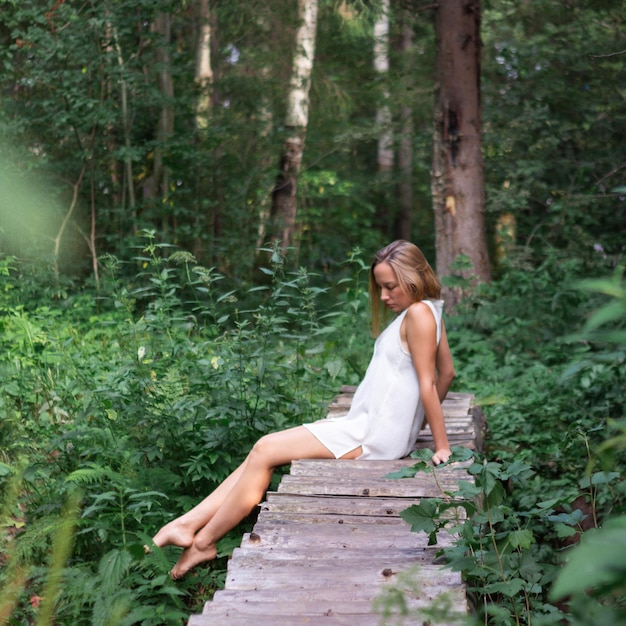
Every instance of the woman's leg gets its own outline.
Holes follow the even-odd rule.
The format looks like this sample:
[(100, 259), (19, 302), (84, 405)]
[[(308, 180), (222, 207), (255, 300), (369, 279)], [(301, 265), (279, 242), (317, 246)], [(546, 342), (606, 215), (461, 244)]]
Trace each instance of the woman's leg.
[(187, 548), (191, 545), (196, 532), (201, 528), (206, 525), (224, 501), (230, 491), (239, 479), (246, 463), (247, 459), (222, 482), (214, 491), (191, 510), (162, 527), (153, 538), (153, 543), (159, 547), (170, 545)]
[[(300, 426), (294, 428), (264, 436), (254, 446), (242, 467), (239, 477), (215, 513), (197, 533), (189, 547), (185, 549), (172, 571), (172, 576), (177, 579), (201, 562), (214, 559), (217, 553), (216, 542), (248, 515), (260, 501), (268, 487), (273, 471), (276, 467), (287, 464), (296, 459), (315, 458), (334, 458), (333, 454), (306, 428)], [(357, 458), (362, 452), (360, 447), (345, 456), (345, 458)]]

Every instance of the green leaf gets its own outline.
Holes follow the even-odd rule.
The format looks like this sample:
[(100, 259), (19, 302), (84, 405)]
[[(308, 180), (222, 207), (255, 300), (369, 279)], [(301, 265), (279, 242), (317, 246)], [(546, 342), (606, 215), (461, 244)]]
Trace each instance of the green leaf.
[(575, 528), (566, 524), (561, 523), (557, 523), (554, 527), (556, 534), (558, 538), (565, 538), (570, 537), (574, 535), (578, 532)]
[(550, 521), (569, 525), (574, 526), (581, 523), (587, 517), (582, 511), (582, 510), (578, 508), (569, 513), (563, 512), (553, 515), (549, 515), (547, 519)]
[(6, 464), (2, 462), (0, 462), (0, 476), (6, 476), (10, 475), (13, 471), (13, 468), (9, 465)]
[(618, 472), (596, 472), (590, 476), (586, 476), (579, 480), (579, 486), (583, 489), (588, 488), (593, 485), (599, 485), (608, 484), (612, 482), (621, 476)]
[(400, 517), (405, 521), (411, 525), (411, 531), (416, 532), (423, 531), (427, 533), (432, 533), (437, 529), (437, 525), (434, 520), (437, 515), (438, 499), (424, 499), (418, 504), (410, 507), (400, 512)]
[(405, 467), (393, 472), (391, 472), (384, 476), (384, 478), (389, 479), (393, 479), (414, 478), (417, 472), (423, 469), (428, 469), (426, 468), (422, 468), (420, 463), (409, 467)]
[(508, 541), (510, 545), (513, 549), (521, 548), (522, 549), (529, 549), (532, 543), (534, 543), (534, 537), (533, 532), (527, 529), (522, 530), (517, 530), (510, 533), (508, 537)]
[(623, 319), (626, 314), (626, 311), (623, 303), (618, 300), (610, 303), (599, 309), (588, 319), (584, 329), (587, 332), (594, 330), (605, 324), (618, 320)]
[(502, 480), (507, 480), (511, 478), (527, 479), (535, 473), (530, 466), (518, 460), (515, 460), (504, 468), (501, 473)]
[(603, 528), (590, 530), (583, 534), (580, 544), (571, 551), (569, 558), (558, 577), (551, 591), (550, 596), (552, 600), (557, 600), (571, 594), (584, 593), (587, 589), (600, 588), (616, 588), (626, 584), (626, 516), (622, 516), (607, 522)]
[(114, 549), (102, 557), (98, 569), (101, 579), (103, 587), (110, 592), (117, 587), (126, 574), (133, 559), (131, 553), (124, 549)]
[(518, 578), (512, 578), (505, 582), (499, 582), (486, 585), (485, 590), (486, 593), (500, 593), (509, 597), (517, 596), (524, 588), (525, 584), (525, 580)]

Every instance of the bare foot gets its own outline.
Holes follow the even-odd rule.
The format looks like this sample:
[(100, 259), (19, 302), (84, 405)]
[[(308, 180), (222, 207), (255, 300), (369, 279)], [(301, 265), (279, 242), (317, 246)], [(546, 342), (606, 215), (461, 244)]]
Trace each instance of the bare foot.
[(177, 579), (181, 578), (190, 570), (197, 565), (203, 562), (215, 559), (217, 555), (217, 549), (215, 544), (211, 544), (205, 548), (199, 548), (196, 543), (191, 543), (193, 544), (184, 551), (171, 571), (171, 575), (173, 579)]
[(194, 529), (177, 520), (174, 520), (167, 524), (160, 529), (153, 538), (154, 545), (161, 547), (168, 545), (172, 545), (184, 548), (188, 548), (192, 545), (194, 537)]

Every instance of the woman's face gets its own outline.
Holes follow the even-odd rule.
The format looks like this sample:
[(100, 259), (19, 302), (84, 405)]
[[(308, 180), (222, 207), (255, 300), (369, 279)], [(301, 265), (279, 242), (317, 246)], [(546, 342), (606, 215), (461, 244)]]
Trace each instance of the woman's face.
[(393, 268), (386, 262), (382, 262), (374, 267), (373, 272), (376, 283), (380, 289), (380, 296), (383, 303), (394, 312), (398, 313), (409, 307), (414, 302), (413, 298), (402, 289), (398, 282)]

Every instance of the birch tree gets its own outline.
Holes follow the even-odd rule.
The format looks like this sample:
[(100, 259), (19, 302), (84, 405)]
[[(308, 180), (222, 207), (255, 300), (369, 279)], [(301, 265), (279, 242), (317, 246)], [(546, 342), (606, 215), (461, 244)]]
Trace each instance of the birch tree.
[(382, 101), (377, 108), (376, 115), (376, 124), (378, 129), (377, 156), (377, 165), (379, 173), (389, 173), (393, 170), (394, 158), (392, 127), (392, 117), (389, 105), (389, 89), (387, 85), (389, 70), (389, 36), (390, 24), (389, 15), (390, 5), (389, 0), (381, 0), (380, 7), (374, 26), (374, 68), (383, 86), (382, 95)]
[(211, 48), (212, 30), (211, 26), (209, 0), (197, 0), (196, 9), (199, 23), (196, 47), (195, 80), (198, 90), (196, 105), (196, 129), (206, 129), (208, 125), (211, 106), (211, 88), (213, 81), (213, 71), (211, 61)]
[(285, 121), (285, 140), (283, 145), (278, 174), (272, 196), (272, 205), (270, 213), (271, 239), (280, 241), (283, 251), (291, 246), (294, 238), (297, 209), (297, 187), (298, 177), (301, 167), (305, 140), (309, 117), (309, 95), (312, 71), (314, 62), (318, 8), (318, 0), (298, 0), (298, 11), (299, 25), (296, 32), (295, 49), (287, 98), (287, 107)]
[[(414, 138), (413, 109), (410, 102), (403, 101), (400, 108), (400, 137), (398, 143), (398, 156), (397, 160), (399, 173), (398, 192), (398, 210), (396, 218), (395, 231), (397, 237), (407, 240), (411, 239), (412, 216), (414, 208), (414, 200), (412, 180), (413, 176), (413, 161), (414, 157), (413, 144)], [(413, 44), (413, 27), (409, 20), (409, 15), (407, 9), (403, 9), (401, 13), (401, 31), (399, 39), (399, 45), (404, 70), (411, 55)], [(404, 71), (404, 80), (409, 80), (410, 72)]]
[[(436, 42), (436, 71), (435, 120), (432, 179), (432, 190), (435, 218), (437, 262), (437, 273), (444, 277), (453, 274), (453, 265), (461, 254), (469, 259), (469, 267), (461, 272), (463, 276), (485, 281), (491, 279), (485, 232), (484, 213), (485, 202), (483, 160), (481, 150), (480, 55), (480, 0), (440, 0), (436, 12), (435, 24)], [(446, 297), (453, 306), (463, 295), (460, 289), (448, 290)]]

